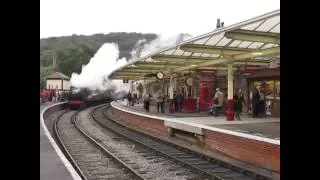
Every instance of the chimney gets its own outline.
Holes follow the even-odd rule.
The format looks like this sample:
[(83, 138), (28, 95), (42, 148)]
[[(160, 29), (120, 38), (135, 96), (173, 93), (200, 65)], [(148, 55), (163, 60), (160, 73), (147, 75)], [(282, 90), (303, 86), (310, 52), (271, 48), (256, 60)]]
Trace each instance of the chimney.
[(216, 28), (220, 28), (220, 19), (218, 17), (217, 22)]
[(224, 22), (221, 22), (221, 27), (224, 27)]

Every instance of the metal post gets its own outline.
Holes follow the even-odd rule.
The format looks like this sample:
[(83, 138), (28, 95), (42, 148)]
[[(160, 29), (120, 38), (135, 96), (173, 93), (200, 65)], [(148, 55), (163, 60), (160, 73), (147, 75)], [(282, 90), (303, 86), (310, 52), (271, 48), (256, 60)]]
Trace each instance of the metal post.
[(228, 65), (228, 94), (227, 105), (226, 109), (227, 107), (226, 116), (227, 120), (230, 121), (234, 120), (234, 116), (233, 103), (233, 67), (232, 69), (233, 64), (231, 63), (229, 64)]

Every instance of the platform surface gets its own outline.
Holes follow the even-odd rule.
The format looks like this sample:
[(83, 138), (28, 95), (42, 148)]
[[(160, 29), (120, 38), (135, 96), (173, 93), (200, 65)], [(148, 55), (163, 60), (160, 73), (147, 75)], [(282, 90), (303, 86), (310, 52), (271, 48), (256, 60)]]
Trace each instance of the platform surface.
[(126, 100), (121, 101), (113, 102), (113, 106), (116, 106), (126, 110), (135, 112), (139, 113), (143, 115), (148, 115), (155, 116), (182, 122), (188, 122), (194, 124), (205, 125), (205, 126), (228, 130), (241, 133), (248, 134), (260, 137), (268, 138), (276, 140), (280, 140), (280, 118), (267, 117), (261, 118), (253, 118), (245, 114), (241, 116), (241, 120), (227, 121), (224, 115), (215, 117), (206, 113), (200, 112), (202, 113), (197, 112), (193, 113), (171, 113), (167, 112), (163, 113), (157, 113), (155, 106), (150, 106), (150, 112), (146, 112), (143, 108), (143, 104), (136, 104), (133, 106), (127, 106)]
[[(40, 179), (43, 180), (81, 180), (80, 177), (75, 174), (74, 175), (75, 171), (71, 172), (67, 169), (68, 165), (65, 164), (59, 156), (55, 149), (54, 148), (47, 135), (42, 123), (40, 123)], [(42, 105), (40, 105), (40, 112), (46, 107), (50, 105), (52, 105), (52, 103), (46, 103)]]

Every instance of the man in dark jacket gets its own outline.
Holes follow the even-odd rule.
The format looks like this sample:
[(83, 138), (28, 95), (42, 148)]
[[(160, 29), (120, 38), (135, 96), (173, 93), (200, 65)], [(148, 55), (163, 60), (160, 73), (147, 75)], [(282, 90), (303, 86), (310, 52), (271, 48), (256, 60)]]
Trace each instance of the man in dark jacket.
[(253, 113), (253, 117), (257, 117), (259, 112), (260, 98), (260, 87), (261, 86), (257, 85), (253, 92), (252, 97), (252, 103)]
[(182, 112), (184, 100), (184, 92), (179, 91), (177, 97), (178, 108), (178, 112)]

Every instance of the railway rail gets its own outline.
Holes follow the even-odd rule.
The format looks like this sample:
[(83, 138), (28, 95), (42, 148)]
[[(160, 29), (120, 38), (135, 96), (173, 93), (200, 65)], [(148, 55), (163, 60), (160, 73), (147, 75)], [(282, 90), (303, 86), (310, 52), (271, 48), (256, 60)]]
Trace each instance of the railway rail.
[(136, 180), (141, 179), (145, 179), (138, 173), (133, 169), (132, 169), (106, 149), (78, 126), (77, 120), (76, 120), (78, 112), (76, 111), (66, 111), (57, 118), (54, 128), (56, 137), (65, 154), (66, 154), (69, 160), (73, 165), (81, 177), (81, 178), (85, 180), (96, 179), (132, 179)]
[(95, 179), (192, 179), (246, 180), (260, 179), (263, 180), (271, 178), (260, 175), (223, 162), (189, 150), (162, 140), (128, 128), (109, 118), (105, 111), (110, 105), (102, 105), (86, 109), (82, 111), (66, 111), (59, 115), (55, 122), (54, 131), (57, 140), (60, 146), (76, 170), (84, 180)]

